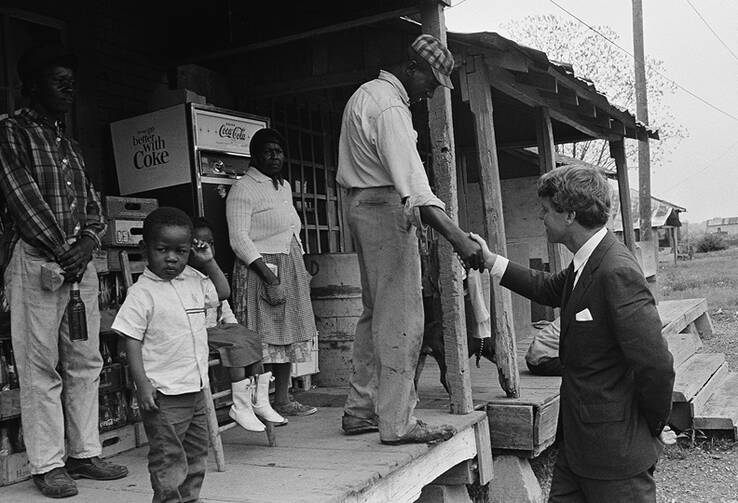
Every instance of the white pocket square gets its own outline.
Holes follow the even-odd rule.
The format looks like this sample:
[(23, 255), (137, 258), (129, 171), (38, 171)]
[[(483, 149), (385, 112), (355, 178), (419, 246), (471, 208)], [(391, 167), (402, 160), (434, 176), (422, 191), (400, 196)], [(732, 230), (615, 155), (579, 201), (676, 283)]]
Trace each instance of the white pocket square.
[(577, 321), (593, 321), (593, 318), (588, 308), (585, 308), (585, 309), (577, 313), (576, 312), (575, 319)]

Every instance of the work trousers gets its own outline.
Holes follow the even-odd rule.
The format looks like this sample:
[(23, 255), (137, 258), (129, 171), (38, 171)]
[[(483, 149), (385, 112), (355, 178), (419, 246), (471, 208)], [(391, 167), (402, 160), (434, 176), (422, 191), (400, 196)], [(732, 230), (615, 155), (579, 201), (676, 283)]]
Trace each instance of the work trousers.
[(11, 334), (20, 385), (21, 417), (25, 444), (32, 474), (46, 473), (54, 468), (64, 466), (65, 432), (70, 456), (77, 458), (87, 458), (100, 455), (101, 447), (99, 439), (98, 388), (102, 359), (99, 348), (99, 333), (100, 321), (98, 303), (99, 282), (93, 262), (89, 263), (80, 283), (80, 293), (86, 309), (88, 341), (70, 341), (65, 311), (69, 299), (70, 285), (66, 283), (53, 293), (41, 287), (41, 266), (49, 261), (41, 252), (20, 239), (15, 247), (4, 275), (5, 290), (11, 311)]
[(653, 475), (655, 466), (630, 478), (619, 480), (608, 480), (592, 479), (576, 475), (571, 469), (562, 446), (559, 451), (555, 463), (548, 503), (656, 503), (656, 487)]
[(152, 487), (154, 491), (153, 503), (174, 503), (199, 501), (199, 495), (206, 471), (209, 440), (206, 405), (203, 391), (178, 395), (167, 395), (157, 392), (158, 411), (142, 412), (144, 426), (149, 443), (148, 465)]
[(358, 256), (361, 277), (363, 312), (357, 325), (353, 349), (353, 369), (348, 397), (344, 409), (346, 414), (362, 418), (377, 418), (381, 440), (395, 440), (407, 433), (417, 422), (412, 414), (418, 400), (413, 380), (422, 342), (424, 321), (421, 286), (421, 267), (415, 228), (408, 228), (399, 196), (393, 187), (365, 189), (350, 189), (348, 197), (348, 224)]

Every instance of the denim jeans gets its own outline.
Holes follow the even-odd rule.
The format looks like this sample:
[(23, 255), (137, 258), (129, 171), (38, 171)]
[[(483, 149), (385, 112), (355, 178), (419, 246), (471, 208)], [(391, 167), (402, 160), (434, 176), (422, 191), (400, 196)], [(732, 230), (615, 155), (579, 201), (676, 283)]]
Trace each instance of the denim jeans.
[(4, 275), (6, 293), (11, 311), (11, 334), (20, 385), (21, 417), (25, 444), (32, 474), (41, 474), (64, 465), (65, 443), (65, 429), (68, 446), (68, 455), (79, 458), (87, 458), (100, 455), (98, 403), (98, 388), (102, 359), (99, 348), (98, 277), (93, 263), (89, 262), (80, 284), (81, 296), (86, 308), (88, 341), (70, 341), (65, 311), (69, 298), (70, 285), (66, 283), (53, 293), (41, 287), (41, 266), (49, 261), (41, 252), (19, 239)]
[(392, 186), (366, 189), (351, 189), (348, 196), (348, 223), (358, 256), (361, 276), (363, 313), (358, 321), (353, 349), (353, 369), (348, 397), (344, 409), (346, 414), (363, 418), (377, 418), (381, 440), (395, 440), (407, 433), (416, 424), (412, 414), (417, 403), (414, 376), (422, 341), (424, 321), (421, 285), (421, 269), (417, 237), (413, 228), (408, 229), (399, 195)]
[(158, 411), (142, 412), (144, 426), (149, 442), (148, 465), (152, 487), (154, 491), (153, 503), (187, 502), (198, 501), (200, 491), (206, 471), (209, 439), (207, 423), (207, 411), (203, 391), (178, 395), (167, 395), (157, 392)]

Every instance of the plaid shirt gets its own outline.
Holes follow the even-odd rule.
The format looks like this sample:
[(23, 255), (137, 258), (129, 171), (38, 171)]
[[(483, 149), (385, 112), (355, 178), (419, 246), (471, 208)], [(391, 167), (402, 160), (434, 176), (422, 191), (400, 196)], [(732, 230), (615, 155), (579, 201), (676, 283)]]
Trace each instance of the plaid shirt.
[(69, 242), (83, 235), (88, 235), (100, 246), (100, 237), (105, 230), (100, 201), (84, 169), (84, 163), (79, 145), (49, 119), (30, 109), (20, 109), (13, 116), (0, 121), (0, 192), (4, 200), (0, 202), (4, 232), (4, 253), (10, 253), (19, 238), (42, 251), (52, 260), (56, 260), (70, 247)]

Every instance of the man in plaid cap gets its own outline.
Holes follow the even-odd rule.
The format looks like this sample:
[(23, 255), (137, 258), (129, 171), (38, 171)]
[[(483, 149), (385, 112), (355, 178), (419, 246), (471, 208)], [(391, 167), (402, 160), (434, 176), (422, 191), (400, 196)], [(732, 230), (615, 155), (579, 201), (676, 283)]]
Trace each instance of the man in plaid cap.
[[(91, 256), (104, 230), (99, 199), (86, 173), (80, 147), (64, 130), (65, 114), (71, 110), (74, 97), (76, 58), (59, 45), (48, 44), (31, 48), (20, 59), (17, 68), (31, 106), (19, 110), (0, 123), (0, 213), (3, 217), (5, 262), (4, 281), (11, 312), (11, 334), (20, 383), (22, 422), (26, 449), (34, 482), (45, 496), (59, 498), (78, 494), (74, 478), (109, 480), (126, 477), (127, 468), (100, 460), (101, 448), (98, 431), (98, 386), (102, 360), (99, 349), (98, 278)], [(77, 281), (86, 307), (88, 341), (71, 341), (65, 311), (72, 281)], [(54, 290), (42, 287), (42, 266), (57, 263), (63, 271), (66, 283)]]
[(421, 287), (421, 270), (416, 229), (429, 224), (449, 241), (468, 267), (482, 267), (480, 247), (445, 214), (445, 204), (432, 193), (416, 144), (417, 134), (413, 129), (409, 105), (430, 98), (439, 85), (452, 88), (450, 76), (454, 63), (452, 54), (437, 38), (422, 34), (409, 47), (405, 60), (362, 86), (351, 96), (344, 110), (340, 135), (337, 182), (348, 191), (348, 223), (358, 256), (361, 273), (363, 312), (357, 326), (353, 352), (353, 373), (342, 422), (344, 433), (351, 434), (379, 431), (381, 442), (388, 444), (436, 442), (448, 439), (454, 434), (453, 426), (430, 426), (412, 416), (417, 399), (413, 380), (422, 341), (424, 322)]

